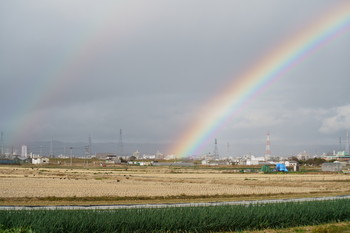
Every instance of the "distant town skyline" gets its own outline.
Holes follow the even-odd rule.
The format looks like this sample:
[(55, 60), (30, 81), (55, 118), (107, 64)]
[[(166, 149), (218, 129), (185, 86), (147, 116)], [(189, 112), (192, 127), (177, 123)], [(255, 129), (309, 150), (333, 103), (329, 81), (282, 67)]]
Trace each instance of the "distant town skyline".
[[(218, 97), (261, 59), (269, 55), (280, 44), (307, 29), (312, 22), (325, 19), (328, 14), (338, 8), (350, 13), (349, 2), (342, 0), (311, 0), (306, 2), (298, 0), (232, 1), (182, 0), (178, 1), (154, 0), (150, 2), (138, 1), (49, 1), (39, 0), (27, 2), (15, 0), (0, 2), (0, 29), (3, 35), (0, 39), (0, 76), (2, 88), (0, 92), (0, 129), (4, 134), (4, 144), (7, 149), (23, 144), (34, 145), (53, 140), (65, 143), (87, 143), (90, 134), (95, 145), (114, 145), (107, 150), (117, 149), (119, 138), (119, 130), (123, 128), (123, 140), (126, 152), (144, 148), (145, 153), (154, 153), (158, 150), (169, 155), (175, 146), (187, 141), (183, 134), (201, 120), (205, 121), (209, 115), (222, 113), (223, 109), (209, 103)], [(243, 104), (239, 111), (232, 113), (225, 124), (220, 125), (219, 129), (195, 150), (195, 154), (214, 153), (214, 137), (218, 140), (219, 153), (224, 154), (229, 142), (231, 154), (236, 155), (250, 154), (265, 155), (265, 135), (268, 130), (271, 134), (271, 154), (285, 155), (294, 154), (305, 150), (311, 153), (319, 153), (337, 150), (340, 137), (345, 138), (350, 126), (349, 78), (350, 70), (350, 22), (349, 17), (345, 17), (342, 33), (324, 45), (263, 90)]]
[[(29, 141), (25, 143), (9, 145), (11, 144), (4, 143), (4, 154), (10, 154), (13, 152), (21, 156), (21, 149), (23, 145), (27, 146), (28, 153), (46, 155), (52, 155), (56, 156), (61, 155), (69, 155), (71, 146), (74, 154), (80, 156), (86, 156), (87, 150), (89, 146), (89, 136), (84, 143), (84, 141), (67, 141), (54, 139), (46, 141)], [(109, 153), (126, 156), (131, 156), (134, 152), (138, 151), (142, 154), (146, 154), (151, 155), (159, 152), (166, 155), (173, 154), (165, 152), (170, 145), (166, 144), (152, 143), (145, 144), (126, 141), (123, 141), (123, 151), (121, 155), (120, 141), (96, 142), (91, 136), (91, 154), (93, 155), (97, 153)], [(293, 156), (305, 152), (311, 155), (319, 155), (336, 153), (340, 151), (348, 151), (348, 139), (346, 134), (342, 137), (335, 138), (334, 143), (316, 145), (312, 145), (303, 148), (299, 145), (280, 145), (270, 141), (271, 156), (280, 156), (284, 157)], [(215, 148), (217, 147), (217, 152), (220, 157), (225, 157), (229, 156), (234, 157), (238, 157), (246, 155), (262, 156), (266, 156), (266, 133), (259, 143), (248, 145), (250, 144), (239, 145), (221, 141), (216, 139), (217, 146), (214, 140), (212, 144), (212, 150), (209, 150), (200, 154), (195, 154), (188, 156), (202, 156), (208, 154), (215, 155)], [(286, 149), (292, 150), (289, 153)]]

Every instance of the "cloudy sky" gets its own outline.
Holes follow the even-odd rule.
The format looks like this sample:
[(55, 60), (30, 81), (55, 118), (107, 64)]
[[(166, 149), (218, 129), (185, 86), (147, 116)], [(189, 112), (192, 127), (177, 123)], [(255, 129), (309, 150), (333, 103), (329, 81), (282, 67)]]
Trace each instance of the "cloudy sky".
[[(0, 129), (3, 133), (6, 146), (53, 140), (65, 142), (85, 142), (90, 134), (94, 143), (119, 143), (119, 129), (123, 129), (123, 142), (134, 146), (127, 149), (131, 152), (138, 149), (145, 153), (151, 153), (157, 150), (166, 153), (178, 143), (186, 130), (210, 100), (220, 95), (225, 86), (229, 85), (282, 42), (293, 36), (334, 7), (345, 2), (340, 0), (221, 0), (217, 1), (201, 0), (154, 0), (146, 1), (40, 0), (26, 1), (12, 0), (0, 2), (0, 108)], [(240, 155), (249, 153), (264, 155), (266, 131), (270, 131), (272, 154), (287, 155), (306, 150), (312, 153), (328, 152), (339, 148), (339, 136), (346, 142), (346, 132), (350, 127), (350, 95), (348, 87), (350, 83), (350, 29), (318, 50), (247, 104), (242, 111), (234, 115), (229, 123), (214, 135), (218, 140), (220, 154)], [(199, 153), (213, 152), (215, 143), (207, 143)]]

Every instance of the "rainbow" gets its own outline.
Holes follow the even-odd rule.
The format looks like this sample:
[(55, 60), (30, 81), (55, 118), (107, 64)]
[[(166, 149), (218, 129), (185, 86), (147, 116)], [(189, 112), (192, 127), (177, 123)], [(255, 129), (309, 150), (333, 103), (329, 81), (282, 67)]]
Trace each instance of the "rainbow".
[(17, 106), (18, 110), (9, 124), (12, 129), (12, 133), (10, 133), (9, 140), (10, 142), (15, 143), (26, 141), (39, 125), (43, 124), (44, 112), (40, 109), (48, 107), (53, 102), (62, 98), (63, 90), (70, 86), (70, 83), (74, 83), (79, 82), (82, 77), (79, 72), (84, 65), (85, 65), (95, 52), (93, 49), (83, 49), (89, 47), (94, 47), (95, 41), (90, 41), (83, 38), (77, 38), (76, 42), (67, 45), (68, 49), (60, 54), (52, 63), (50, 67), (43, 68), (43, 72), (46, 78), (37, 84), (36, 90), (30, 91), (27, 99), (22, 102), (23, 106)]
[(350, 27), (350, 1), (337, 6), (312, 23), (308, 25), (299, 33), (279, 46), (275, 50), (271, 52), (232, 83), (224, 90), (220, 92), (221, 94), (205, 105), (208, 109), (212, 109), (211, 112), (197, 116), (192, 125), (176, 140), (178, 142), (169, 151), (180, 157), (184, 157), (197, 154), (203, 146), (207, 144), (226, 124), (251, 101), (275, 82), (310, 55), (317, 51), (331, 41), (348, 31)]
[[(118, 21), (116, 12), (112, 10), (104, 14), (99, 21), (95, 22), (84, 32), (74, 38), (64, 46), (65, 50), (55, 56), (50, 66), (43, 68), (40, 75), (45, 77), (45, 79), (41, 79), (34, 90), (30, 91), (26, 99), (22, 101), (22, 105), (17, 107), (11, 120), (6, 123), (9, 132), (7, 139), (11, 145), (28, 141), (32, 134), (36, 133), (35, 129), (40, 125), (45, 124), (45, 110), (40, 110), (46, 108), (56, 101), (62, 98), (65, 90), (71, 86), (77, 86), (84, 87), (81, 83), (85, 78), (81, 73), (84, 69), (95, 57), (100, 51), (101, 46), (105, 44), (111, 44), (114, 37), (110, 35), (111, 28), (115, 29), (113, 23)], [(137, 26), (131, 23), (116, 32), (119, 37)], [(111, 9), (117, 7), (122, 7), (120, 3), (111, 3)]]

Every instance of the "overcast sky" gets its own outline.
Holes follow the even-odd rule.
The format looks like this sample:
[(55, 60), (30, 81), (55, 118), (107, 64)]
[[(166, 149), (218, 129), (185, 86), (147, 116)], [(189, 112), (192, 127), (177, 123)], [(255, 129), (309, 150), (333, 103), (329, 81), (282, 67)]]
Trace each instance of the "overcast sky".
[[(34, 141), (49, 141), (52, 136), (55, 140), (67, 142), (83, 142), (91, 135), (94, 143), (111, 142), (119, 143), (119, 129), (123, 129), (123, 142), (138, 144), (142, 150), (142, 144), (155, 144), (153, 148), (168, 154), (167, 148), (176, 143), (201, 108), (255, 63), (276, 46), (343, 1), (333, 0), (221, 0), (217, 1), (199, 0), (101, 1), (85, 0), (38, 0), (26, 1), (0, 1), (0, 108), (0, 130), (4, 132), (5, 145), (29, 144)], [(345, 141), (346, 132), (350, 127), (350, 96), (348, 88), (350, 81), (350, 31), (347, 31), (299, 64), (251, 102), (240, 113), (235, 115), (231, 123), (214, 136), (218, 139), (219, 153), (263, 155), (265, 150), (265, 135), (268, 130), (271, 135), (271, 149), (273, 154), (287, 155), (306, 150), (312, 153), (328, 152), (339, 148), (339, 136)], [(203, 147), (202, 153), (214, 152), (214, 142)]]

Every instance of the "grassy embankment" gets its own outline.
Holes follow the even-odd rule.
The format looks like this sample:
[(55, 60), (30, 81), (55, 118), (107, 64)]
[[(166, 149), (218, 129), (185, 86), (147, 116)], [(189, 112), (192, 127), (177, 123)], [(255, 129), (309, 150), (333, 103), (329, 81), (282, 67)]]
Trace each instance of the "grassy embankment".
[(44, 210), (20, 211), (21, 210), (5, 211), (0, 211), (0, 223), (3, 229), (17, 228), (30, 229), (37, 233), (44, 232), (226, 232), (250, 230), (275, 229), (311, 225), (334, 222), (346, 221), (350, 221), (350, 200), (336, 200), (332, 201), (291, 203), (265, 204), (260, 205), (238, 206), (199, 207), (148, 209), (104, 210), (91, 210), (87, 211), (83, 210), (54, 210), (56, 211)]
[[(296, 193), (288, 194), (275, 194), (257, 195), (253, 194), (249, 195), (201, 195), (191, 196), (187, 195), (171, 196), (139, 196), (135, 197), (109, 196), (87, 197), (58, 197), (54, 196), (42, 197), (7, 198), (0, 198), (0, 205), (7, 206), (40, 206), (71, 205), (107, 205), (130, 204), (153, 204), (166, 203), (170, 204), (175, 203), (189, 203), (212, 202), (239, 201), (279, 199), (301, 198), (310, 197), (316, 197), (335, 196), (340, 194), (338, 193), (327, 193), (321, 192), (323, 193), (294, 194)], [(350, 195), (350, 193), (342, 193), (342, 195)]]

